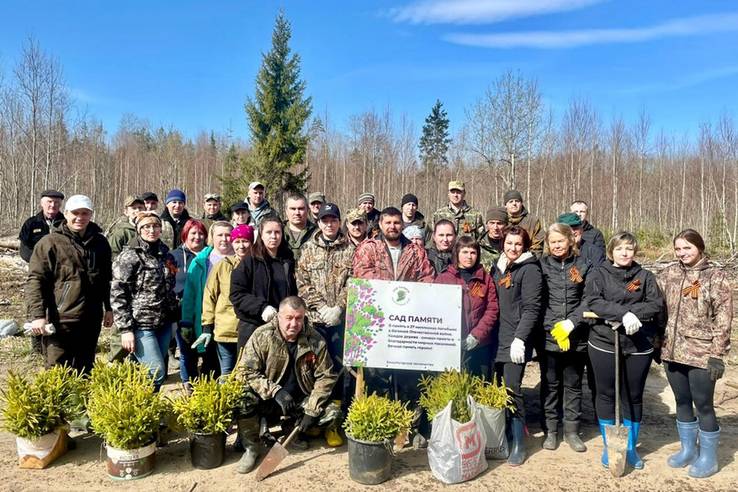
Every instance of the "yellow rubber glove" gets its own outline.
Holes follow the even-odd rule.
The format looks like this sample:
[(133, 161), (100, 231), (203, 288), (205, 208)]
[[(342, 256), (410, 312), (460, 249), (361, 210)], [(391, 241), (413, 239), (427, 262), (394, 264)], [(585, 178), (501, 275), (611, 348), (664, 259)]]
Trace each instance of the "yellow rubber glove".
[(551, 331), (551, 335), (557, 343), (559, 347), (562, 351), (568, 351), (570, 348), (569, 334), (573, 331), (574, 327), (573, 323), (567, 319), (555, 323)]

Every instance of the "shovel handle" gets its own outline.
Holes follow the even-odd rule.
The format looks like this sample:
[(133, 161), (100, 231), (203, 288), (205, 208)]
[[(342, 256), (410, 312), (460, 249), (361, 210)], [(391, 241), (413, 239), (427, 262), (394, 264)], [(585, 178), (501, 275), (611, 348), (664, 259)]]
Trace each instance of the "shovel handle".
[(617, 329), (614, 332), (615, 339), (614, 343), (615, 371), (615, 425), (620, 428), (620, 360), (620, 348), (619, 333)]
[(282, 444), (282, 445), (285, 449), (293, 439), (299, 432), (299, 426), (296, 426)]

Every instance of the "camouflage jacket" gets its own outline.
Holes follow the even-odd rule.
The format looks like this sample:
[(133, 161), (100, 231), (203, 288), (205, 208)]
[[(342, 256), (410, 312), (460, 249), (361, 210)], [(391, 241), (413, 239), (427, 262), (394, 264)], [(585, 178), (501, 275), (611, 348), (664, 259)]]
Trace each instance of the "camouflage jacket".
[(403, 236), (400, 236), (401, 250), (397, 271), (395, 271), (390, 253), (383, 237), (381, 235), (376, 238), (363, 241), (356, 249), (353, 260), (353, 276), (358, 278), (367, 279), (409, 281), (432, 282), (434, 278), (434, 271), (424, 248), (412, 243)]
[(723, 358), (730, 350), (730, 339), (733, 310), (731, 285), (725, 272), (705, 258), (692, 268), (685, 267), (681, 262), (677, 262), (662, 270), (656, 278), (664, 296), (666, 305), (661, 321), (665, 331), (662, 346), (662, 359), (700, 368), (706, 368), (708, 357)]
[(128, 332), (140, 329), (155, 329), (176, 319), (177, 303), (174, 293), (175, 277), (177, 271), (176, 262), (166, 246), (160, 241), (150, 244), (138, 238), (124, 248), (113, 263), (113, 279), (111, 283), (111, 305), (113, 312), (115, 325), (120, 332)]
[(110, 245), (113, 258), (116, 257), (136, 234), (136, 230), (127, 217), (123, 216), (118, 219), (110, 228), (106, 234), (106, 237)]
[(482, 238), (479, 241), (481, 256), (480, 262), (488, 273), (491, 272), (494, 266), (503, 252), (503, 248), (502, 241), (496, 242), (489, 238), (489, 234), (484, 234)]
[(298, 261), (301, 255), (303, 248), (310, 240), (317, 230), (317, 226), (311, 222), (308, 221), (305, 227), (295, 238), (289, 228), (288, 222), (283, 225), (283, 237), (293, 254), (295, 261)]
[(541, 221), (535, 216), (531, 214), (523, 207), (520, 215), (516, 217), (511, 217), (508, 213), (508, 220), (510, 225), (518, 225), (526, 230), (530, 237), (532, 244), (530, 248), (530, 251), (540, 258), (542, 254), (543, 250), (545, 235)]
[[(256, 329), (247, 342), (238, 363), (237, 371), (246, 384), (263, 400), (272, 399), (281, 388), (279, 384), (288, 368), (289, 356), (287, 345), (279, 330), (277, 316), (272, 321)], [(304, 413), (316, 417), (320, 416), (324, 408), (330, 401), (330, 395), (338, 377), (333, 369), (333, 365), (324, 339), (310, 325), (306, 319), (302, 332), (298, 335), (295, 365), (297, 380), (301, 390), (308, 395)]]
[(468, 235), (478, 239), (484, 234), (486, 230), (482, 213), (471, 207), (465, 201), (461, 208), (457, 211), (452, 208), (450, 204), (443, 207), (434, 212), (432, 219), (433, 226), (440, 220), (444, 219), (449, 220), (454, 223), (458, 236)]
[(314, 323), (324, 323), (319, 314), (318, 309), (325, 306), (339, 306), (345, 310), (347, 293), (347, 282), (352, 273), (352, 261), (355, 248), (348, 240), (344, 234), (339, 232), (337, 239), (328, 245), (325, 241), (321, 233), (315, 233), (303, 248), (302, 255), (297, 264), (296, 278), (299, 296), (306, 302), (308, 309), (308, 318)]

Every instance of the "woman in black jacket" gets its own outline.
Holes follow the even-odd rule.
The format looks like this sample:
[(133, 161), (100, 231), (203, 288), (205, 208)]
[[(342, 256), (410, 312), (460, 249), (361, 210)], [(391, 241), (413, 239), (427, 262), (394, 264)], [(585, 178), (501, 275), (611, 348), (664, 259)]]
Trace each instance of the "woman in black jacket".
[[(597, 390), (596, 408), (604, 445), (602, 465), (608, 467), (607, 448), (605, 437), (605, 425), (614, 425), (614, 407), (622, 402), (623, 414), (623, 425), (629, 428), (627, 462), (636, 469), (642, 469), (644, 465), (636, 450), (642, 415), (642, 397), (654, 350), (653, 341), (657, 334), (657, 318), (662, 309), (663, 299), (654, 275), (633, 260), (638, 250), (637, 238), (629, 232), (619, 232), (613, 236), (608, 245), (607, 252), (609, 261), (596, 269), (590, 274), (585, 289), (585, 302), (598, 318), (590, 332), (588, 353), (593, 367)], [(621, 402), (615, 402), (615, 336), (619, 336), (621, 368)]]
[(521, 386), (526, 362), (530, 360), (540, 321), (543, 282), (540, 265), (535, 256), (528, 251), (531, 245), (530, 237), (524, 228), (517, 226), (510, 226), (503, 232), (503, 253), (495, 265), (493, 274), (496, 286), (500, 311), (497, 335), (496, 352), (493, 356), (495, 361), (495, 374), (498, 381), (502, 379), (512, 394), (515, 406), (510, 422), (513, 441), (508, 463), (514, 466), (522, 464), (527, 459), (524, 445), (525, 425), (525, 411)]
[(546, 254), (540, 261), (546, 288), (544, 318), (545, 346), (540, 359), (541, 379), (541, 397), (546, 435), (543, 445), (544, 449), (553, 450), (557, 447), (560, 395), (563, 395), (563, 421), (564, 439), (571, 448), (579, 453), (587, 450), (579, 435), (579, 423), (581, 415), (582, 378), (587, 356), (587, 346), (589, 327), (585, 322), (583, 314), (587, 306), (583, 300), (586, 280), (592, 267), (591, 263), (580, 255), (573, 229), (564, 223), (553, 223), (546, 232)]
[(242, 260), (231, 276), (231, 288), (229, 297), (239, 321), (237, 329), (238, 333), (237, 349), (239, 353), (255, 329), (271, 320), (277, 313), (277, 307), (284, 298), (298, 294), (295, 278), (295, 263), (293, 255), (283, 238), (282, 225), (278, 217), (270, 216), (263, 219), (259, 227), (258, 237), (249, 255)]

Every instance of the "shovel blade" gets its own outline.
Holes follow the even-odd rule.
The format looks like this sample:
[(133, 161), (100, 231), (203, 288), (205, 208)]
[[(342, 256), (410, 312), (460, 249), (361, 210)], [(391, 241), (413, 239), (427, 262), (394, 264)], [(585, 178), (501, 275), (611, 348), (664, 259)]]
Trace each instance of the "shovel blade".
[(255, 479), (259, 482), (271, 474), (289, 454), (289, 451), (281, 444), (277, 441), (272, 447), (256, 471)]
[(629, 428), (618, 425), (605, 425), (605, 432), (607, 447), (608, 467), (613, 477), (620, 477), (624, 475), (627, 456), (627, 452), (629, 432)]

